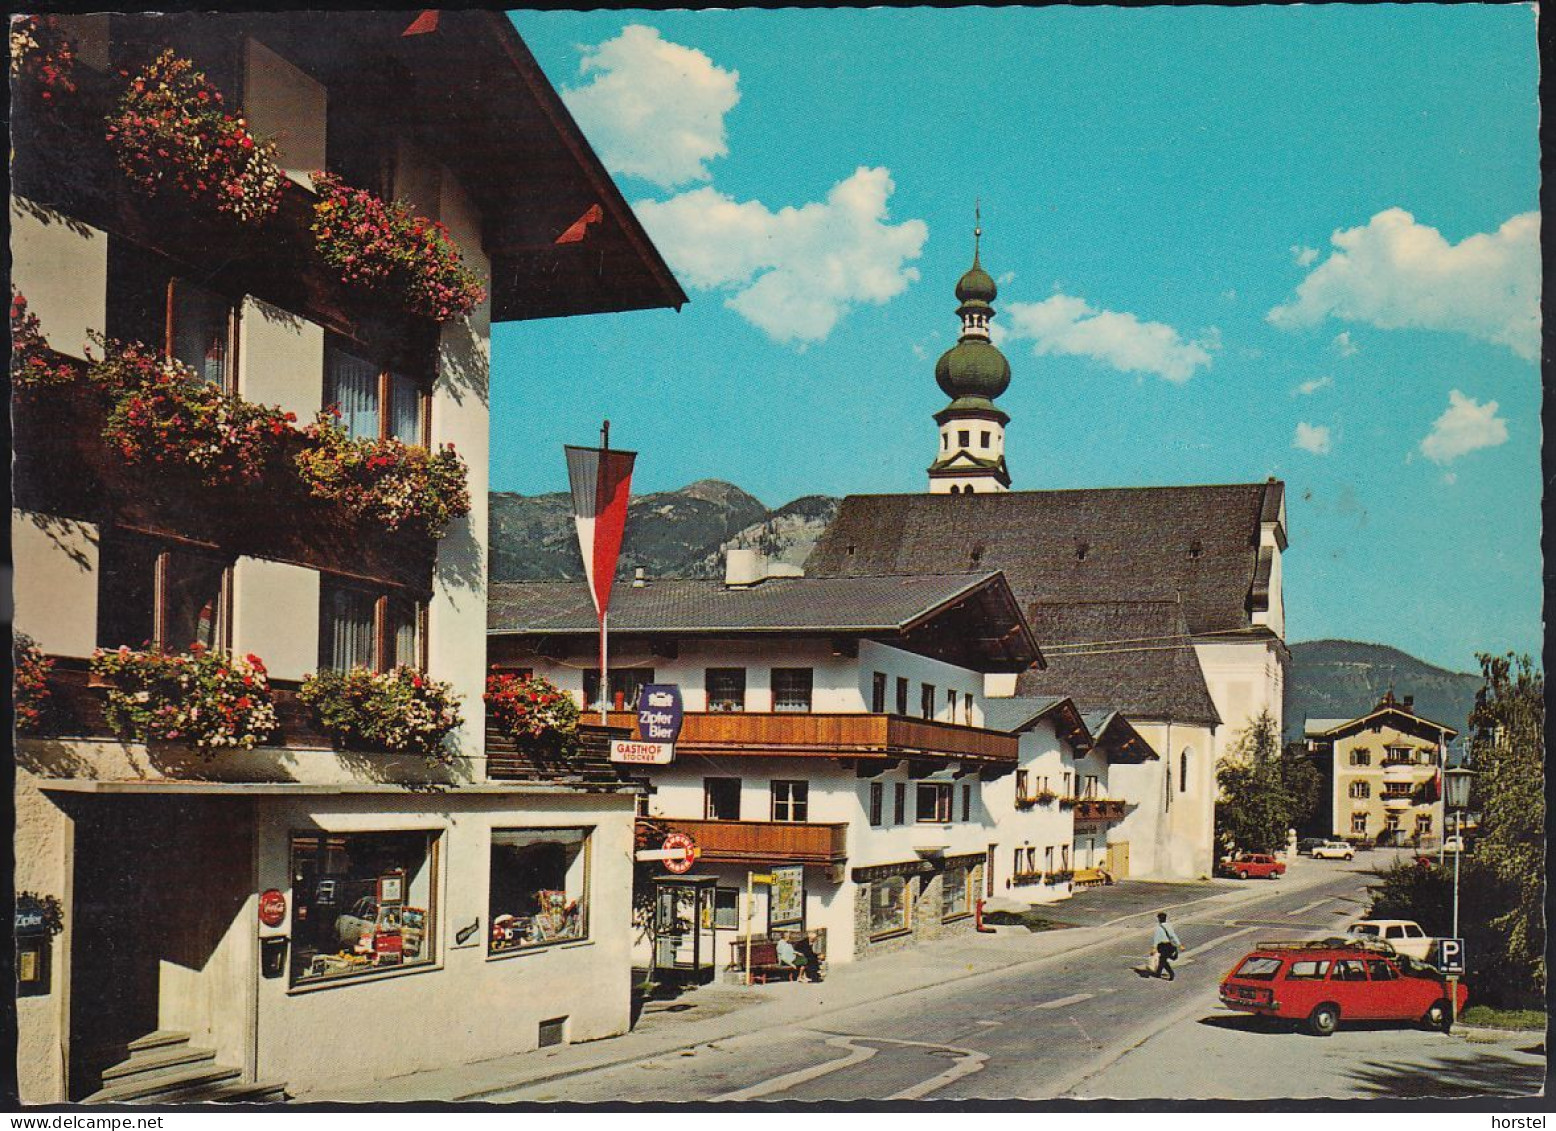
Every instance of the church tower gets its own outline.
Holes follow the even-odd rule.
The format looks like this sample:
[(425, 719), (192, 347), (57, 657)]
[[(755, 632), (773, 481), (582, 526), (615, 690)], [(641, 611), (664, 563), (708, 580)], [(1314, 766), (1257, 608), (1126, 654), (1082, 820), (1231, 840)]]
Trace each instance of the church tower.
[(1010, 483), (1004, 456), (1005, 426), (1010, 418), (992, 403), (1010, 385), (1010, 367), (1005, 357), (990, 341), (989, 325), (997, 292), (995, 282), (978, 261), (981, 225), (975, 225), (974, 262), (955, 287), (962, 327), (959, 341), (937, 361), (935, 373), (939, 387), (952, 401), (933, 417), (939, 426), (939, 451), (928, 470), (930, 493), (966, 494), (1008, 491)]

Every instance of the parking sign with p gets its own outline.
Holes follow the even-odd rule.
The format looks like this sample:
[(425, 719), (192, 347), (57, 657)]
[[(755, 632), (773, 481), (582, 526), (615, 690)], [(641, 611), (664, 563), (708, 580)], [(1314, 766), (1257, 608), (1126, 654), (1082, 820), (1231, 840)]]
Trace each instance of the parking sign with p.
[(1440, 972), (1446, 975), (1462, 975), (1465, 971), (1464, 939), (1456, 938), (1443, 938), (1438, 940), (1438, 958), (1437, 965)]

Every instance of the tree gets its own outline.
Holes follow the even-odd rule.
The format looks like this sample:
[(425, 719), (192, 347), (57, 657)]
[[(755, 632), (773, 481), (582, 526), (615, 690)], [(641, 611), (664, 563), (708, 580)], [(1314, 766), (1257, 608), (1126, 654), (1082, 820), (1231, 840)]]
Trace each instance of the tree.
[(1324, 800), (1324, 778), (1315, 765), (1304, 742), (1287, 743), (1281, 752), (1280, 775), (1293, 804), (1291, 826), (1302, 828), (1308, 820), (1319, 812)]
[(1285, 775), (1287, 760), (1283, 758), (1276, 723), (1267, 709), (1246, 727), (1217, 769), (1219, 796), (1215, 814), (1216, 838), (1223, 851), (1276, 852), (1283, 850), (1301, 804)]
[(1479, 812), (1479, 835), (1475, 848), (1476, 858), (1504, 884), (1509, 897), (1491, 910), (1490, 925), (1502, 938), (1508, 975), (1530, 988), (1536, 997), (1543, 997), (1546, 980), (1544, 910), (1545, 803), (1544, 786), (1544, 677), (1528, 656), (1479, 654), (1484, 682), (1470, 716), (1471, 764), (1475, 774), (1471, 808)]

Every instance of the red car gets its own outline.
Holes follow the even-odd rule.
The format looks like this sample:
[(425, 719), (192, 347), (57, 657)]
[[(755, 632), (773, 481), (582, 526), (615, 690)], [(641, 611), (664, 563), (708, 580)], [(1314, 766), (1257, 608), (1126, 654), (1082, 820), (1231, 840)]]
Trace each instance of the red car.
[[(1226, 1007), (1260, 1016), (1302, 1022), (1316, 1036), (1332, 1035), (1342, 1020), (1371, 1021), (1387, 1020), (1420, 1022), (1423, 1026), (1448, 1031), (1452, 1022), (1446, 979), (1433, 968), (1379, 946), (1327, 940), (1321, 943), (1272, 943), (1254, 950), (1245, 956), (1220, 985), (1220, 999)], [(1462, 1011), (1469, 995), (1462, 983), (1457, 987), (1458, 1009)]]
[(1286, 864), (1273, 855), (1245, 853), (1222, 861), (1221, 868), (1227, 875), (1234, 875), (1242, 881), (1251, 877), (1276, 879), (1286, 871)]

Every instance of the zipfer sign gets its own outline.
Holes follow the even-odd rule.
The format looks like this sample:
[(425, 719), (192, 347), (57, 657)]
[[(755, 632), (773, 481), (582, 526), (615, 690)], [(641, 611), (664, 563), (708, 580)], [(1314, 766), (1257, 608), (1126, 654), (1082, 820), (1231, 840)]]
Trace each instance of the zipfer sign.
[(678, 685), (670, 684), (644, 684), (640, 690), (637, 709), (639, 737), (648, 742), (674, 743), (679, 735), (683, 717), (682, 700)]

